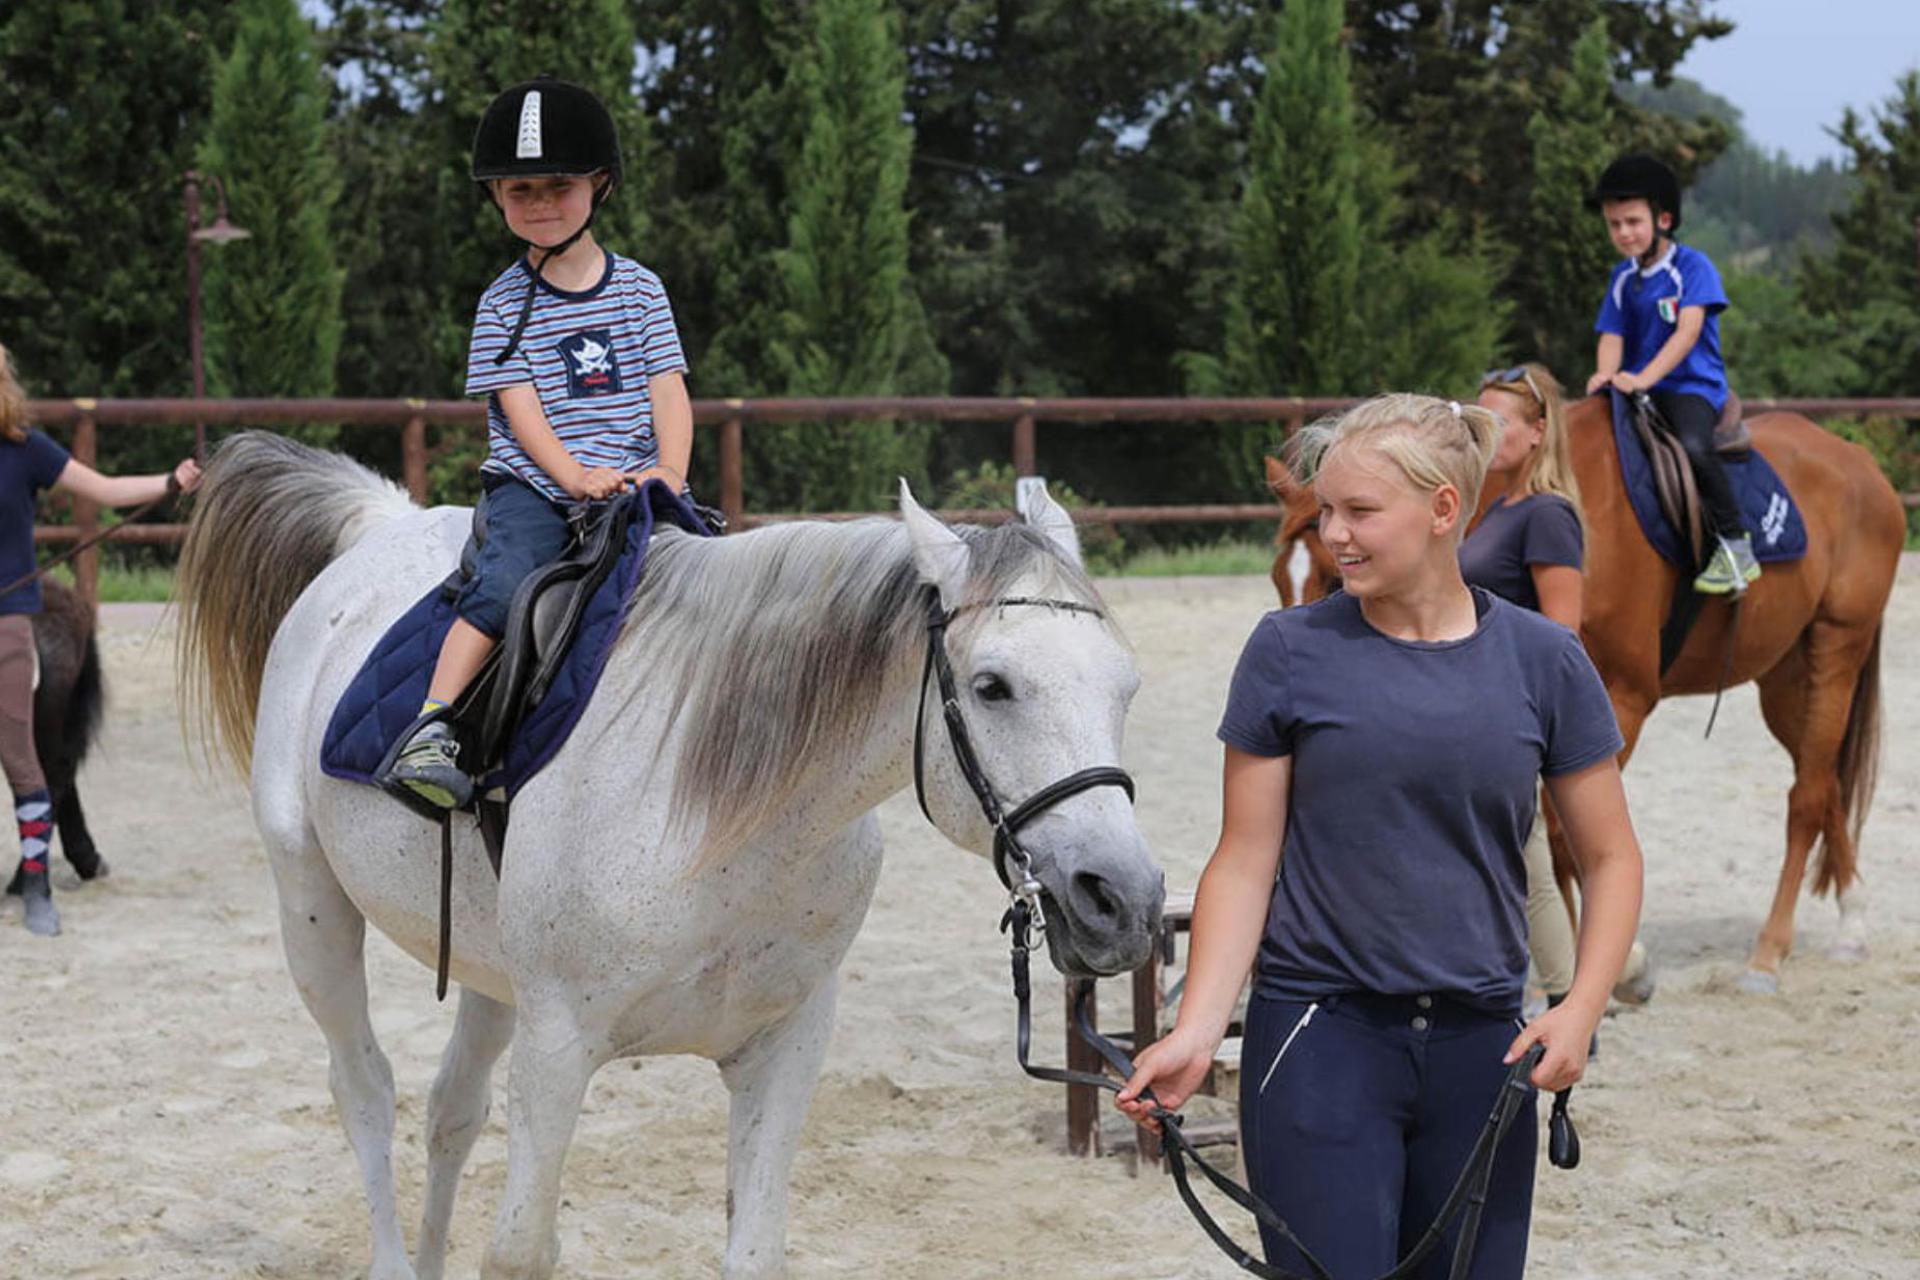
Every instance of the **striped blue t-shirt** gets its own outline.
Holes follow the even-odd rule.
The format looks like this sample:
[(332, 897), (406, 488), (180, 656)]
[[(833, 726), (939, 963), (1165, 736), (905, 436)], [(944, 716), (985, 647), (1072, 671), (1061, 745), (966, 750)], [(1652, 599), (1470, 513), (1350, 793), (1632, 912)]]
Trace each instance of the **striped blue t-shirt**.
[(516, 476), (555, 501), (570, 502), (565, 490), (524, 451), (514, 437), (497, 393), (508, 387), (531, 384), (558, 439), (582, 466), (638, 471), (659, 459), (651, 418), (650, 377), (687, 370), (666, 290), (655, 273), (629, 259), (606, 251), (606, 268), (597, 284), (581, 292), (567, 292), (541, 279), (529, 323), (517, 349), (504, 363), (496, 363), (519, 316), (532, 273), (523, 257), (490, 284), (478, 306), (470, 343), (466, 394), (488, 396), (489, 455), (481, 470)]

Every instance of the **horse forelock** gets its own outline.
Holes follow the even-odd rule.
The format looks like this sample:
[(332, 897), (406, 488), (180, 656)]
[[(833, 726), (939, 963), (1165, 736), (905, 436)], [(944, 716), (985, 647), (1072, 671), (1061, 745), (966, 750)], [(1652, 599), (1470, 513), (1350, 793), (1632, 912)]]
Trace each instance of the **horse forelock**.
[[(667, 532), (658, 537), (613, 662), (632, 666), (632, 694), (663, 690), (682, 743), (672, 783), (672, 810), (685, 830), (702, 832), (700, 858), (721, 858), (781, 816), (812, 780), (845, 764), (864, 742), (875, 722), (885, 681), (906, 661), (916, 661), (925, 639), (928, 588), (917, 574), (906, 529), (894, 520), (874, 519), (844, 523), (794, 522), (718, 540)], [(956, 527), (972, 555), (965, 603), (983, 603), (1020, 589), (1093, 604), (1099, 598), (1082, 570), (1063, 558), (1045, 534), (1018, 524), (988, 528)], [(955, 622), (954, 647), (962, 651), (978, 627), (971, 612)]]

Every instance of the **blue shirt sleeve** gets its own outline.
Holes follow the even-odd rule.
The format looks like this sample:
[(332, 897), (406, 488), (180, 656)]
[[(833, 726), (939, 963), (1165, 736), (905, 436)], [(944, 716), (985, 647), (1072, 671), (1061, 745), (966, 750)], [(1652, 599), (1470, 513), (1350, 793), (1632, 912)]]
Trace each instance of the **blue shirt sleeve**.
[(1522, 548), (1522, 562), (1528, 565), (1541, 564), (1581, 568), (1583, 563), (1584, 537), (1579, 517), (1569, 502), (1555, 496), (1536, 502), (1529, 512)]
[(1625, 335), (1626, 331), (1625, 317), (1616, 301), (1616, 288), (1621, 270), (1617, 268), (1610, 278), (1594, 325), (1595, 333)]
[(1257, 625), (1244, 648), (1233, 675), (1218, 737), (1227, 744), (1254, 755), (1269, 757), (1289, 756), (1294, 750), (1294, 725), (1287, 647), (1271, 613)]
[(1717, 270), (1707, 255), (1696, 250), (1689, 250), (1676, 255), (1676, 264), (1681, 274), (1683, 293), (1681, 307), (1703, 306), (1711, 313), (1718, 313), (1731, 305)]
[(1543, 707), (1546, 745), (1542, 766), (1544, 777), (1580, 771), (1617, 754), (1624, 744), (1607, 691), (1578, 637), (1563, 631), (1564, 643), (1552, 672)]
[(490, 288), (478, 305), (470, 340), (465, 392), (467, 396), (482, 396), (508, 387), (533, 384), (535, 380), (530, 358), (523, 344), (503, 363), (496, 363), (496, 359), (505, 348), (517, 316), (503, 316), (492, 301), (495, 291)]
[(72, 458), (67, 449), (39, 430), (32, 430), (24, 443), (27, 475), (35, 489), (47, 489), (53, 486)]
[(665, 286), (654, 273), (642, 268), (635, 286), (638, 305), (639, 340), (642, 348), (644, 372), (648, 378), (674, 373), (686, 373), (688, 368)]

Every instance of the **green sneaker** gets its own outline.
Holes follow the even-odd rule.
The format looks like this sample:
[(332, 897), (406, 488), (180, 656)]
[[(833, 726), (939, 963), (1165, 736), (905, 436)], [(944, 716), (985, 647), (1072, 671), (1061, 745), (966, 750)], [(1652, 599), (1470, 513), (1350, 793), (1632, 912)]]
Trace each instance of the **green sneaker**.
[(450, 726), (443, 720), (435, 720), (417, 730), (396, 756), (388, 780), (404, 786), (431, 804), (446, 809), (463, 808), (471, 801), (473, 781), (457, 764), (459, 745)]
[(1696, 579), (1693, 585), (1696, 592), (1715, 595), (1738, 594), (1761, 576), (1761, 568), (1752, 552), (1750, 535), (1743, 534), (1735, 539), (1721, 538), (1707, 567)]

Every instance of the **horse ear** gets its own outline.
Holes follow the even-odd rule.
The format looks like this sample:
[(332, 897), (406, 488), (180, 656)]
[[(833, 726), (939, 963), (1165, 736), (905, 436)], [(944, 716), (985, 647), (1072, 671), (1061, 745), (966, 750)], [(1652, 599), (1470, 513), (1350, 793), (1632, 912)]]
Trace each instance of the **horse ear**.
[(942, 607), (950, 611), (960, 605), (970, 573), (970, 553), (960, 537), (920, 506), (914, 498), (906, 481), (903, 477), (900, 481), (900, 505), (912, 548), (915, 563), (922, 580), (938, 590)]
[(1050, 496), (1043, 482), (1020, 483), (1017, 487), (1018, 514), (1023, 521), (1047, 536), (1069, 562), (1078, 565), (1082, 563), (1080, 549), (1074, 524), (1068, 512)]
[(1272, 493), (1284, 503), (1299, 491), (1299, 482), (1285, 462), (1273, 455), (1265, 455), (1264, 460), (1267, 484)]

